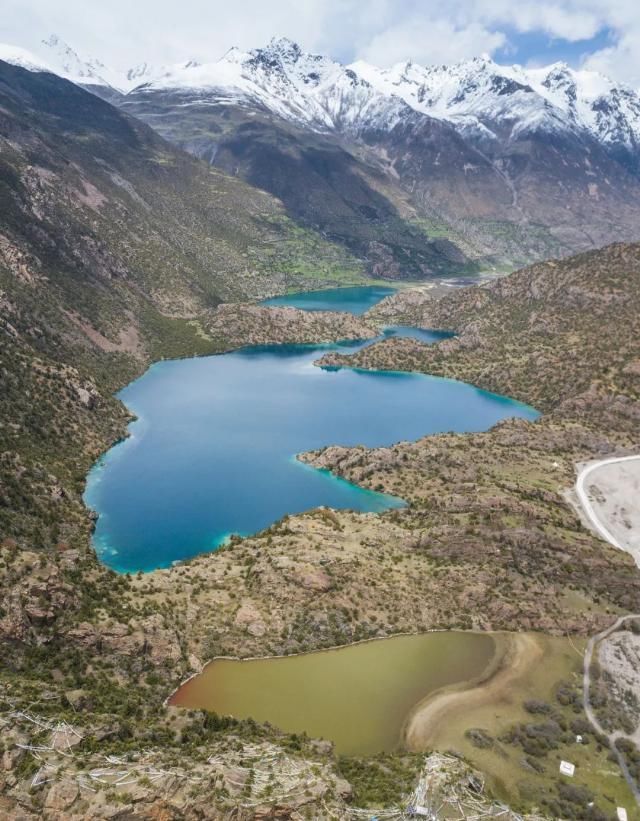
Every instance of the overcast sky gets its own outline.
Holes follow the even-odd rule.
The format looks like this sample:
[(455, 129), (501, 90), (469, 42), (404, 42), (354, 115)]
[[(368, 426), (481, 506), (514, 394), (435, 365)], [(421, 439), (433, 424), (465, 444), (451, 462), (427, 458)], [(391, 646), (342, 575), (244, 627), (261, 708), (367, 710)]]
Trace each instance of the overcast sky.
[(0, 21), (0, 40), (33, 49), (41, 38), (55, 32), (82, 55), (95, 56), (119, 70), (143, 61), (155, 63), (177, 62), (191, 57), (205, 62), (217, 59), (232, 45), (247, 49), (265, 44), (274, 35), (291, 37), (306, 49), (328, 54), (344, 62), (360, 58), (385, 66), (408, 58), (427, 64), (451, 62), (489, 52), (497, 61), (540, 65), (563, 58), (575, 66), (593, 67), (640, 87), (640, 0), (419, 0), (2, 0), (3, 12)]

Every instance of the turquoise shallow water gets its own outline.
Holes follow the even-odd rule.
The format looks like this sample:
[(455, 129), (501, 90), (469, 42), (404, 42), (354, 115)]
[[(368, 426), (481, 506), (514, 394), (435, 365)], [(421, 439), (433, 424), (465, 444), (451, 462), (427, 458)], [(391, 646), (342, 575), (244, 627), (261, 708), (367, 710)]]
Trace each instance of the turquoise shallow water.
[(363, 313), (385, 297), (395, 293), (395, 289), (382, 286), (360, 286), (354, 287), (330, 289), (308, 292), (297, 293), (265, 300), (262, 304), (276, 306), (291, 306), (305, 310), (316, 311), (327, 310), (353, 313), (359, 315)]
[[(107, 452), (89, 473), (85, 495), (87, 506), (100, 513), (93, 541), (99, 557), (109, 566), (121, 572), (150, 571), (216, 548), (232, 533), (251, 534), (287, 515), (322, 505), (376, 512), (403, 504), (401, 500), (365, 490), (297, 462), (294, 454), (332, 444), (377, 446), (436, 432), (484, 430), (509, 415), (534, 419), (538, 414), (532, 408), (459, 382), (421, 375), (320, 369), (312, 364), (326, 350), (354, 350), (354, 344), (324, 346), (281, 346), (249, 348), (223, 355), (157, 363), (118, 395), (139, 418), (130, 425), (130, 437)], [(442, 335), (422, 331), (423, 341), (437, 341)], [(404, 333), (404, 329), (389, 329), (388, 333)]]

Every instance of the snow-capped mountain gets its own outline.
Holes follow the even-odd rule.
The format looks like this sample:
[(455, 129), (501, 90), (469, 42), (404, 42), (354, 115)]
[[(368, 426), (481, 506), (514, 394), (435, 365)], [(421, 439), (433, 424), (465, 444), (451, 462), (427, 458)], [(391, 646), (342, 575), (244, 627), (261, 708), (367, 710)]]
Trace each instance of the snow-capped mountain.
[(575, 70), (562, 62), (538, 69), (499, 65), (485, 56), (447, 66), (423, 66), (409, 61), (385, 70), (361, 61), (345, 66), (326, 56), (306, 53), (295, 43), (285, 38), (275, 38), (265, 47), (245, 52), (233, 47), (218, 61), (205, 63), (189, 60), (173, 66), (154, 66), (144, 62), (122, 73), (114, 72), (97, 59), (83, 58), (55, 34), (41, 43), (37, 56), (12, 46), (0, 46), (0, 58), (34, 70), (49, 70), (84, 86), (107, 87), (124, 93), (145, 94), (174, 92), (205, 104), (256, 106), (275, 115), (319, 131), (343, 130), (355, 133), (368, 128), (392, 129), (415, 113), (449, 122), (464, 136), (486, 140), (516, 138), (534, 131), (560, 132), (573, 131), (588, 133), (604, 145), (623, 147), (632, 152), (640, 150), (640, 95), (633, 89), (593, 71)]
[(120, 76), (100, 61), (94, 58), (83, 59), (66, 43), (61, 38), (54, 34), (42, 42), (46, 61), (54, 67), (55, 73), (61, 74), (76, 83), (85, 86), (100, 85), (119, 89)]
[(96, 58), (82, 56), (57, 35), (53, 34), (46, 39), (42, 40), (34, 51), (6, 44), (0, 44), (0, 60), (34, 71), (46, 71), (55, 74), (93, 91), (105, 89), (117, 93), (123, 93), (142, 83), (162, 75), (165, 69), (157, 69), (144, 63), (123, 73), (116, 71)]
[(408, 61), (385, 70), (360, 61), (346, 66), (324, 56), (304, 53), (298, 45), (286, 39), (274, 39), (265, 48), (244, 52), (233, 48), (217, 62), (202, 64), (191, 62), (154, 72), (147, 70), (138, 76), (145, 82), (135, 93), (177, 91), (207, 103), (257, 105), (281, 117), (321, 130), (358, 130), (371, 126), (392, 128), (412, 111), (452, 123), (461, 134), (490, 138), (517, 137), (532, 131), (586, 131), (604, 144), (621, 145), (635, 151), (640, 145), (640, 94), (593, 71), (577, 71), (562, 63), (538, 69), (499, 65), (487, 58), (478, 58), (449, 66), (425, 67)]
[(206, 104), (237, 105), (261, 108), (283, 118), (322, 131), (372, 124), (384, 117), (388, 125), (396, 123), (403, 115), (410, 114), (410, 109), (398, 96), (386, 97), (353, 71), (328, 57), (303, 52), (297, 44), (285, 38), (274, 39), (264, 48), (245, 52), (233, 47), (217, 62), (202, 64), (192, 61), (158, 72), (154, 79), (134, 89), (135, 94), (163, 92), (176, 92)]
[[(368, 167), (357, 172), (393, 193), (398, 210), (415, 209), (416, 218), (453, 223), (474, 244), (523, 261), (638, 236), (640, 221), (640, 96), (633, 90), (593, 72), (577, 71), (559, 63), (541, 70), (499, 65), (484, 57), (448, 66), (425, 67), (409, 62), (385, 70), (362, 62), (343, 65), (326, 56), (307, 53), (289, 39), (273, 39), (266, 47), (245, 52), (233, 48), (217, 62), (176, 66), (131, 90), (119, 103), (125, 110), (149, 123), (171, 141), (291, 203), (292, 212), (312, 221), (314, 211), (295, 192), (307, 191), (307, 202), (327, 201), (326, 181), (349, 202), (353, 194), (343, 179), (344, 162), (333, 152), (337, 146)], [(325, 193), (311, 194), (311, 180)]]
[(424, 67), (408, 61), (384, 71), (360, 61), (351, 67), (357, 74), (370, 82), (372, 86), (385, 95), (397, 95), (416, 111), (450, 121), (462, 132), (474, 131), (491, 139), (506, 127), (510, 136), (517, 137), (527, 132), (542, 131), (585, 130), (604, 144), (621, 144), (631, 149), (640, 147), (640, 96), (631, 88), (615, 83), (597, 72), (572, 69), (564, 63), (557, 63), (545, 68), (527, 69), (517, 66), (501, 66), (487, 58), (478, 58), (449, 66)]
[[(326, 56), (307, 53), (291, 40), (276, 37), (266, 47), (245, 51), (233, 47), (218, 60), (155, 67), (144, 62), (119, 75), (95, 60), (83, 59), (55, 37), (33, 55), (0, 48), (0, 57), (33, 70), (52, 70), (83, 85), (143, 121), (180, 147), (280, 198), (292, 217), (334, 236), (339, 236), (362, 256), (374, 258), (381, 215), (407, 217), (422, 230), (432, 231), (436, 253), (451, 253), (435, 246), (440, 237), (451, 237), (466, 252), (521, 263), (620, 240), (640, 239), (640, 94), (595, 72), (574, 70), (561, 62), (545, 68), (498, 65), (486, 56), (447, 66), (422, 66), (408, 61), (385, 70), (361, 61), (346, 66)], [(399, 259), (409, 245), (406, 235), (393, 253)]]

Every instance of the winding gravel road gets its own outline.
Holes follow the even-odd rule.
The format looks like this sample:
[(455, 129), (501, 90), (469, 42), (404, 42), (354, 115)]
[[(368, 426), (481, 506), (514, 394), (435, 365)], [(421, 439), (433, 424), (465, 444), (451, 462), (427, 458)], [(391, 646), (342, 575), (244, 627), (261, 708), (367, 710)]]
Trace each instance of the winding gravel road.
[[(633, 794), (638, 806), (640, 806), (640, 791), (629, 771), (624, 757), (617, 748), (615, 743), (618, 739), (626, 737), (624, 733), (617, 731), (611, 734), (605, 731), (598, 720), (593, 709), (590, 698), (591, 675), (590, 671), (594, 652), (597, 644), (621, 627), (625, 622), (640, 618), (640, 614), (630, 614), (619, 618), (610, 626), (590, 639), (586, 648), (583, 663), (583, 697), (585, 713), (590, 723), (598, 733), (607, 738), (610, 748), (615, 754), (625, 778)], [(593, 471), (606, 465), (640, 459), (639, 455), (609, 458), (589, 465), (581, 470), (576, 480), (576, 492), (585, 514), (601, 537), (618, 549), (626, 550), (611, 533), (603, 522), (599, 518), (594, 510), (585, 488), (585, 481)]]
[(640, 791), (629, 771), (624, 757), (617, 748), (615, 742), (620, 738), (627, 738), (625, 734), (619, 731), (610, 734), (605, 731), (598, 720), (593, 709), (590, 698), (591, 675), (590, 670), (594, 652), (596, 645), (618, 629), (626, 622), (640, 617), (639, 615), (628, 615), (619, 618), (609, 627), (591, 638), (588, 643), (585, 652), (583, 664), (583, 697), (585, 713), (589, 721), (597, 732), (608, 739), (609, 746), (616, 756), (621, 769), (639, 807), (640, 805)]
[(593, 472), (598, 470), (607, 465), (623, 463), (635, 461), (640, 461), (640, 455), (632, 455), (621, 457), (613, 457), (589, 464), (581, 470), (577, 477), (576, 486), (576, 492), (585, 514), (599, 535), (615, 547), (628, 552), (632, 552), (629, 548), (623, 545), (613, 534), (607, 525), (601, 520), (593, 506), (588, 494), (585, 483), (588, 478)]

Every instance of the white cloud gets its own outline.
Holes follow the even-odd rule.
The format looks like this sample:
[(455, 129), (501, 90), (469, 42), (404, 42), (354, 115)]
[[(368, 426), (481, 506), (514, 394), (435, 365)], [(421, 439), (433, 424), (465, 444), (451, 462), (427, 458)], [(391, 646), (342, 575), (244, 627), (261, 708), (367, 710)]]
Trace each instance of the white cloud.
[(554, 2), (533, 2), (526, 0), (514, 3), (509, 0), (471, 0), (476, 19), (481, 19), (487, 24), (512, 26), (522, 32), (541, 30), (552, 36), (574, 42), (589, 39), (605, 29), (611, 31), (612, 43), (604, 48), (584, 56), (582, 62), (585, 67), (600, 71), (618, 80), (640, 87), (640, 2), (636, 0), (558, 0)]
[(589, 0), (582, 2), (558, 1), (535, 2), (531, 0), (471, 0), (467, 3), (462, 0), (460, 14), (466, 14), (472, 19), (482, 21), (485, 25), (500, 26), (508, 26), (522, 33), (537, 31), (543, 32), (555, 38), (561, 38), (572, 42), (592, 38), (604, 24), (604, 19), (597, 8), (591, 8)]
[(613, 46), (602, 49), (586, 57), (583, 61), (583, 67), (597, 71), (626, 83), (640, 90), (640, 31), (634, 31), (623, 37)]
[(612, 44), (583, 58), (583, 65), (588, 68), (600, 71), (614, 78), (640, 89), (640, 3), (626, 0), (613, 0), (608, 7), (608, 24), (616, 31), (616, 36)]
[(483, 53), (492, 53), (506, 42), (506, 37), (502, 32), (489, 30), (474, 22), (458, 27), (451, 21), (440, 19), (433, 20), (418, 17), (408, 19), (377, 34), (358, 52), (357, 57), (378, 65), (386, 66), (409, 59), (419, 63), (434, 64), (445, 63), (473, 57)]
[[(38, 41), (54, 32), (78, 50), (123, 67), (139, 60), (158, 62), (176, 62), (192, 56), (201, 60), (216, 60), (232, 45), (247, 48), (263, 45), (274, 35), (289, 36), (313, 48), (321, 39), (326, 29), (327, 15), (323, 0), (305, 0), (304, 4), (293, 0), (272, 0), (266, 13), (264, 0), (235, 0), (231, 3), (221, 0), (184, 0), (178, 3), (165, 0), (110, 0), (106, 3), (95, 0), (3, 0), (3, 5), (9, 4), (0, 21), (0, 40), (18, 43), (32, 48), (38, 45)], [(328, 5), (334, 10), (351, 4), (333, 0)]]

